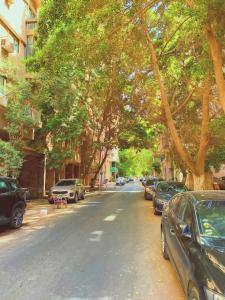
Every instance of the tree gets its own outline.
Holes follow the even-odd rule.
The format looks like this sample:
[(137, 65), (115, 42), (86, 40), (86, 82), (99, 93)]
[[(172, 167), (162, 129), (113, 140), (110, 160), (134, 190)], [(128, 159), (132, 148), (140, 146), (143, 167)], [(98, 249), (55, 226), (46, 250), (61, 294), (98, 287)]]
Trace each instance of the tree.
[(21, 153), (12, 146), (9, 142), (5, 142), (1, 140), (0, 141), (0, 176), (4, 176), (9, 175), (13, 177), (17, 177), (19, 175), (20, 167), (21, 169), (23, 163), (23, 159)]
[(146, 174), (150, 175), (154, 169), (152, 152), (151, 151), (147, 149), (143, 149), (139, 151), (138, 151), (134, 148), (130, 148), (128, 149), (120, 150), (119, 155), (120, 162), (118, 164), (119, 174), (123, 175), (124, 176), (136, 176), (138, 177)]

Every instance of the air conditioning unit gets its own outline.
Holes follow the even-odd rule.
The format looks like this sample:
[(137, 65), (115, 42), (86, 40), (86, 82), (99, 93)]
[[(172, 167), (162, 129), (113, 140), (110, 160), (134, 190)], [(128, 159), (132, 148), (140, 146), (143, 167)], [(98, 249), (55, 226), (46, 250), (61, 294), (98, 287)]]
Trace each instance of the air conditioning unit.
[(1, 39), (1, 47), (6, 51), (9, 53), (12, 53), (13, 51), (13, 45), (9, 40), (8, 38), (5, 38)]

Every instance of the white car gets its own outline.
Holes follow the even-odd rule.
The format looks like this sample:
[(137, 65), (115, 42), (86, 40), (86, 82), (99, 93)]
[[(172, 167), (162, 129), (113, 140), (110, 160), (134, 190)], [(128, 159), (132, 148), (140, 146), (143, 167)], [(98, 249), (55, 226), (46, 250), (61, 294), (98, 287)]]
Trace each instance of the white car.
[(50, 204), (53, 204), (55, 199), (65, 199), (68, 201), (66, 202), (77, 203), (78, 201), (79, 200), (84, 199), (85, 194), (85, 190), (81, 180), (76, 178), (74, 179), (63, 179), (59, 181), (50, 189), (49, 198), (48, 200)]
[(120, 186), (125, 184), (126, 183), (126, 179), (123, 177), (118, 177), (116, 180), (116, 185), (120, 185)]

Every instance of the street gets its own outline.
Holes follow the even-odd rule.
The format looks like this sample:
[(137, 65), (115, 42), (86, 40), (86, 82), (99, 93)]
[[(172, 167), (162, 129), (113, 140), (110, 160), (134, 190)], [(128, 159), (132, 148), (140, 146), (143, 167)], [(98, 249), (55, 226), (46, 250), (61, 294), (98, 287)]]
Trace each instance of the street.
[(114, 300), (146, 300), (169, 299), (180, 300), (184, 299), (184, 295), (175, 272), (169, 261), (165, 261), (161, 256), (160, 235), (160, 216), (154, 216), (152, 209), (152, 203), (143, 199), (143, 188), (139, 182), (133, 182), (121, 187), (116, 187), (99, 195), (89, 197), (77, 205), (73, 205), (74, 209), (65, 214), (51, 218), (41, 219), (31, 226), (25, 223), (21, 230), (4, 233), (4, 231), (0, 233), (0, 300)]

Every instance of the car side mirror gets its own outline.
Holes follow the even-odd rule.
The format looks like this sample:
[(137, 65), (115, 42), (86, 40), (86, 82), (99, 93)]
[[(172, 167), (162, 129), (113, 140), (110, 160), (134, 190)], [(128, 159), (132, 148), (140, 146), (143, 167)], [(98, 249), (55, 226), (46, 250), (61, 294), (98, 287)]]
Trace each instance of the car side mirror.
[(185, 239), (191, 239), (192, 237), (189, 225), (187, 224), (183, 224), (181, 227), (181, 236)]

